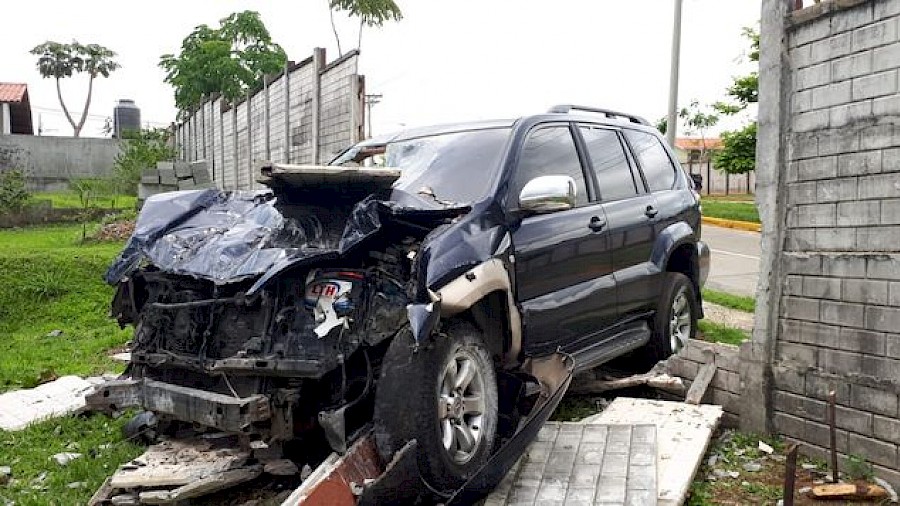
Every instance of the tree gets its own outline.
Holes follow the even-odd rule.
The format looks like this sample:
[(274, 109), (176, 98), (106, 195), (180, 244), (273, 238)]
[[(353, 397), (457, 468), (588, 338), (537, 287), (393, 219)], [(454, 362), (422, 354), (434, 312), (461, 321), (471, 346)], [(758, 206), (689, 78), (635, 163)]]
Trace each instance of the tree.
[(274, 43), (258, 12), (244, 11), (222, 19), (218, 28), (201, 25), (197, 27), (183, 40), (180, 53), (176, 56), (172, 54), (161, 55), (159, 66), (167, 72), (164, 80), (175, 88), (176, 106), (183, 112), (191, 110), (201, 104), (205, 97), (217, 92), (230, 101), (234, 101), (258, 85), (266, 74), (276, 73), (284, 67), (287, 57), (281, 46)]
[[(733, 174), (746, 173), (755, 168), (757, 125), (755, 119), (739, 130), (721, 133), (722, 147), (716, 154), (714, 160), (717, 168)], [(758, 79), (758, 71), (754, 71), (747, 75), (735, 77), (732, 85), (728, 88), (727, 93), (732, 102), (719, 102), (713, 107), (723, 114), (732, 115), (737, 114), (745, 110), (752, 104), (757, 103), (759, 98)], [(749, 39), (751, 49), (747, 57), (750, 61), (758, 64), (759, 58), (759, 33), (751, 28), (745, 28), (743, 34)]]
[(711, 111), (707, 113), (707, 108), (700, 106), (698, 100), (693, 100), (687, 108), (683, 108), (679, 113), (679, 116), (682, 120), (687, 128), (687, 133), (698, 132), (701, 138), (700, 162), (704, 160), (706, 156), (706, 131), (717, 124), (719, 120), (719, 116)]
[[(38, 56), (37, 67), (43, 78), (55, 78), (59, 102), (67, 119), (73, 128), (73, 135), (78, 138), (86, 121), (91, 102), (94, 79), (101, 77), (108, 78), (111, 73), (121, 66), (112, 59), (117, 55), (111, 50), (97, 44), (81, 44), (74, 40), (71, 44), (64, 44), (52, 41), (48, 41), (32, 49), (30, 53)], [(70, 77), (79, 73), (87, 73), (89, 78), (87, 95), (80, 119), (76, 124), (63, 99), (61, 89), (61, 79)]]
[(361, 46), (362, 33), (364, 26), (383, 26), (385, 21), (399, 21), (403, 17), (400, 9), (393, 0), (328, 0), (331, 24), (335, 37), (339, 54), (343, 55), (339, 34), (335, 25), (334, 16), (335, 12), (345, 12), (351, 17), (358, 17), (360, 21), (357, 48)]

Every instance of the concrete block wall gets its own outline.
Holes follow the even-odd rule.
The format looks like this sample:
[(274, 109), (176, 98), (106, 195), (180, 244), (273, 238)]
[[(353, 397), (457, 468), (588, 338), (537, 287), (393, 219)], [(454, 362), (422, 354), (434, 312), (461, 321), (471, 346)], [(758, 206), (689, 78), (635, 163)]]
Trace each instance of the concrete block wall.
[(202, 189), (215, 187), (208, 169), (209, 165), (206, 161), (188, 162), (177, 161), (179, 162), (158, 162), (155, 168), (147, 169), (142, 172), (141, 180), (138, 186), (139, 207), (145, 199), (156, 194), (173, 191)]
[(0, 135), (0, 168), (15, 168), (24, 172), (29, 191), (63, 191), (69, 189), (69, 181), (75, 178), (107, 178), (112, 176), (115, 158), (120, 153), (120, 141), (115, 139), (59, 137), (21, 135)]
[(697, 340), (690, 340), (686, 346), (676, 355), (669, 358), (667, 362), (669, 374), (683, 378), (685, 387), (689, 388), (702, 366), (712, 361), (716, 364), (717, 370), (702, 400), (703, 402), (721, 405), (725, 411), (721, 424), (727, 427), (737, 427), (744, 408), (740, 400), (743, 385), (740, 375), (740, 360), (741, 348), (733, 345), (713, 343)]
[[(828, 445), (825, 409), (829, 391), (837, 392), (838, 451), (844, 456), (855, 454), (865, 457), (883, 477), (900, 484), (900, 266), (900, 52), (900, 0), (829, 0), (790, 14), (780, 20), (764, 18), (763, 59), (779, 77), (761, 77), (761, 114), (758, 176), (774, 183), (760, 201), (770, 209), (763, 213), (764, 240), (766, 280), (760, 282), (760, 296), (766, 298), (753, 339), (756, 357), (767, 356), (771, 381), (766, 389), (768, 427), (792, 440), (802, 442), (809, 453), (822, 455)], [(782, 101), (762, 108), (763, 100)]]
[(211, 177), (217, 186), (224, 189), (244, 189), (257, 188), (255, 169), (257, 161), (302, 164), (327, 163), (335, 154), (363, 138), (363, 105), (362, 76), (357, 75), (358, 52), (353, 51), (326, 65), (324, 49), (317, 49), (311, 57), (297, 64), (293, 64), (284, 72), (266, 79), (260, 89), (234, 104), (230, 104), (220, 97), (212, 97), (176, 126), (176, 144), (180, 159), (187, 161), (203, 160), (208, 162)]

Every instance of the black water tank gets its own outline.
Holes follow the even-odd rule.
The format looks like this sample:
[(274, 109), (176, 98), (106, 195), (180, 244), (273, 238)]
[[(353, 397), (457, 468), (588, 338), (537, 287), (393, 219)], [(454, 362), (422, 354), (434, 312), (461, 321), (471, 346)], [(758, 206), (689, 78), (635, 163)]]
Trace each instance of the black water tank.
[(141, 118), (140, 109), (136, 106), (134, 101), (129, 99), (119, 99), (115, 105), (113, 119), (114, 125), (113, 136), (116, 138), (122, 138), (123, 132), (132, 131), (139, 131), (141, 128)]

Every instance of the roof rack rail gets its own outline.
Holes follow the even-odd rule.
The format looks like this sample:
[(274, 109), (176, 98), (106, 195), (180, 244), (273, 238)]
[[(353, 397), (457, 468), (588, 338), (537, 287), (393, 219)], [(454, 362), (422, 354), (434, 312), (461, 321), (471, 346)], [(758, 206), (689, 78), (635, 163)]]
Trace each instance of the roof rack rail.
[(548, 112), (551, 113), (568, 113), (572, 111), (583, 111), (602, 114), (609, 118), (623, 118), (633, 123), (650, 126), (649, 122), (643, 118), (635, 115), (628, 114), (606, 109), (591, 107), (567, 104), (553, 106)]

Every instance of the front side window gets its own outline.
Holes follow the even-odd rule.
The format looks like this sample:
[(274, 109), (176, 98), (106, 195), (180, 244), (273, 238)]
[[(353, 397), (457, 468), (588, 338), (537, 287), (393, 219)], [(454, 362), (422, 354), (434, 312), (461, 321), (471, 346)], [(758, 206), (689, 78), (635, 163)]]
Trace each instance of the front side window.
[(637, 195), (637, 188), (621, 142), (615, 131), (597, 128), (582, 126), (580, 130), (586, 146), (597, 180), (600, 197), (601, 201), (611, 201), (631, 197)]
[(526, 184), (532, 179), (540, 176), (555, 175), (571, 176), (574, 180), (576, 187), (576, 200), (578, 207), (588, 203), (585, 180), (573, 137), (568, 126), (556, 126), (540, 127), (530, 132), (523, 145), (512, 186), (513, 194), (516, 199)]
[(625, 135), (633, 149), (651, 191), (659, 191), (672, 189), (676, 181), (676, 170), (663, 146), (657, 137), (647, 133), (631, 130), (626, 130)]

